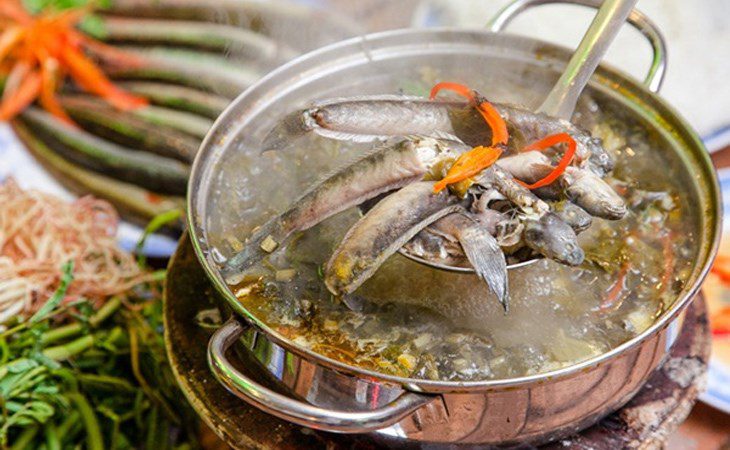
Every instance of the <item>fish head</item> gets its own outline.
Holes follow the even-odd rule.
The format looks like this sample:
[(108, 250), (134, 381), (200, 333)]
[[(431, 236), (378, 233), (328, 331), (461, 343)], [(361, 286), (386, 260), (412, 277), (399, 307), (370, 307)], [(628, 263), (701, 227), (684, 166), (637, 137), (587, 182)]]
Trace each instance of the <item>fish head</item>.
[(592, 215), (611, 220), (618, 220), (623, 218), (627, 212), (627, 208), (625, 202), (606, 182), (596, 175), (584, 169), (573, 179), (571, 184), (567, 187), (566, 192), (571, 199)]
[(584, 231), (590, 227), (592, 223), (592, 216), (578, 206), (570, 202), (565, 202), (555, 213), (564, 221), (577, 233)]
[(324, 283), (330, 293), (338, 297), (341, 297), (354, 291), (354, 285), (355, 271), (354, 264), (351, 259), (334, 256), (329, 262), (325, 271)]
[(436, 178), (442, 178), (448, 169), (464, 150), (464, 145), (455, 141), (419, 136), (409, 136), (400, 143), (409, 147), (417, 157), (421, 164), (425, 167), (426, 171), (430, 173)]
[(600, 138), (590, 137), (585, 138), (585, 147), (589, 150), (591, 157), (591, 161), (605, 171), (605, 173), (609, 173), (615, 168), (615, 161), (603, 146), (603, 142)]
[(577, 144), (577, 153), (583, 161), (587, 161), (594, 171), (601, 176), (605, 176), (614, 170), (615, 164), (614, 158), (603, 146), (602, 140), (591, 136), (586, 133), (581, 133), (577, 134), (573, 133), (572, 136), (575, 140)]
[(524, 239), (528, 246), (539, 253), (549, 258), (565, 264), (573, 266), (580, 265), (584, 259), (584, 253), (578, 244), (577, 237), (573, 229), (554, 213), (547, 213), (537, 220), (531, 220), (525, 221)]

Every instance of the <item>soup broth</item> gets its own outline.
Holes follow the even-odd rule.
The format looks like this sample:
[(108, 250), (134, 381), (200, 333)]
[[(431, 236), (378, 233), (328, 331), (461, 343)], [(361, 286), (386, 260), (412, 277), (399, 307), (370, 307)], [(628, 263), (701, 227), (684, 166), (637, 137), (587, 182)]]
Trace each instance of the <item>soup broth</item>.
[[(336, 360), (388, 374), (425, 379), (470, 381), (518, 377), (559, 369), (602, 354), (646, 330), (665, 309), (671, 305), (689, 277), (699, 238), (697, 194), (679, 157), (637, 116), (616, 110), (596, 91), (582, 97), (574, 122), (602, 140), (617, 162), (609, 183), (625, 198), (630, 210), (625, 219), (613, 222), (595, 218), (591, 228), (579, 236), (587, 258), (581, 267), (568, 267), (546, 259), (509, 272), (511, 310), (506, 315), (499, 303), (475, 275), (443, 272), (418, 264), (396, 253), (358, 291), (344, 299), (332, 297), (321, 280), (323, 267), (349, 227), (362, 215), (357, 208), (347, 210), (296, 236), (289, 245), (277, 250), (240, 284), (230, 288), (253, 316), (296, 344)], [(306, 186), (373, 145), (337, 142), (311, 135), (292, 141), (286, 149), (257, 156), (242, 153), (227, 174), (233, 184), (256, 182), (256, 192), (266, 193), (266, 203), (250, 191), (230, 203), (244, 224), (221, 235), (215, 245), (234, 253), (249, 231), (286, 207)], [(400, 76), (379, 76), (338, 95), (355, 95), (367, 93), (404, 93), (427, 96), (428, 88), (441, 78), (435, 68), (404, 69)], [(513, 77), (514, 82), (501, 82), (498, 89), (477, 80), (470, 85), (496, 101), (513, 101), (533, 108), (536, 98), (523, 95), (530, 82), (549, 85), (550, 81)], [(289, 105), (286, 113), (304, 105)]]

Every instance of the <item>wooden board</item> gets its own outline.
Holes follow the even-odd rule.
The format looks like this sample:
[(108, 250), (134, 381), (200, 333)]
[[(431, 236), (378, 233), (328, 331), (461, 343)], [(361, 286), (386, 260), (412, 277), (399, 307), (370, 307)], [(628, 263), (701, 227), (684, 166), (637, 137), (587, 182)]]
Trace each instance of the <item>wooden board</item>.
[[(189, 239), (184, 235), (177, 250), (170, 263), (165, 296), (165, 339), (173, 370), (186, 396), (206, 424), (229, 446), (236, 449), (374, 449), (383, 447), (382, 438), (377, 444), (367, 435), (339, 435), (308, 430), (268, 415), (248, 405), (228, 392), (215, 380), (206, 364), (206, 345), (212, 331), (196, 325), (196, 315), (201, 311), (217, 307), (217, 294), (196, 259)], [(666, 363), (652, 375), (644, 388), (624, 408), (576, 436), (545, 446), (544, 449), (571, 449), (612, 450), (624, 448), (658, 449), (689, 413), (705, 383), (705, 376), (710, 348), (710, 336), (703, 298), (697, 298), (688, 311), (682, 332)], [(415, 447), (394, 440), (389, 447)], [(429, 444), (428, 449), (437, 448)]]

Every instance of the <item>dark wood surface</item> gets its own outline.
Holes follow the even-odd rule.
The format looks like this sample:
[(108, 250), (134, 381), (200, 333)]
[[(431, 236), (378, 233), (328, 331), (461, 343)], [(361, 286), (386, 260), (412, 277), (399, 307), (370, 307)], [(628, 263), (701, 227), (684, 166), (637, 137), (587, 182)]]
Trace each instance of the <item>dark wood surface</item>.
[[(375, 442), (367, 435), (352, 436), (315, 432), (283, 421), (259, 411), (230, 394), (214, 379), (206, 365), (206, 345), (212, 331), (198, 326), (195, 319), (199, 311), (217, 307), (216, 293), (196, 260), (189, 240), (184, 236), (170, 264), (165, 299), (166, 341), (174, 372), (185, 394), (202, 419), (226, 444), (209, 444), (216, 448), (256, 449), (358, 449), (383, 448), (383, 442)], [(660, 449), (669, 435), (685, 420), (705, 383), (705, 375), (710, 349), (709, 331), (703, 298), (697, 298), (689, 309), (681, 335), (666, 363), (654, 373), (642, 391), (623, 408), (580, 434), (544, 447), (548, 449), (574, 449), (611, 450), (625, 448)], [(397, 441), (388, 446), (398, 447)]]
[(711, 156), (713, 163), (716, 168), (721, 168), (730, 167), (730, 147), (724, 147), (724, 148), (712, 154)]

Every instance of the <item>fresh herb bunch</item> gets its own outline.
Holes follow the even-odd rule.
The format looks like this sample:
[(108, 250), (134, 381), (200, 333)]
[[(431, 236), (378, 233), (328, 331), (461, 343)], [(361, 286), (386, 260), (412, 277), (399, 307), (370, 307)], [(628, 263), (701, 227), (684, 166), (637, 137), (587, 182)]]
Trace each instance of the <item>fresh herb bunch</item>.
[[(111, 297), (98, 310), (85, 300), (62, 304), (66, 290), (73, 281), (73, 263), (63, 265), (63, 276), (56, 291), (32, 317), (0, 332), (0, 447), (4, 449), (73, 449), (81, 447), (91, 449), (181, 449), (195, 447), (195, 416), (177, 387), (167, 361), (162, 334), (161, 282), (164, 278), (164, 271), (157, 272), (154, 282), (138, 286), (122, 296)], [(153, 232), (159, 225), (148, 227), (148, 232)]]

